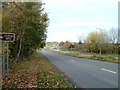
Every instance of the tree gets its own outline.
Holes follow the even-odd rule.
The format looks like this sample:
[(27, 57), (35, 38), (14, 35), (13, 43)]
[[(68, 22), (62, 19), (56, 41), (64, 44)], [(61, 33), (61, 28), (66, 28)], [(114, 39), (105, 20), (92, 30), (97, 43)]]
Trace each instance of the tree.
[(68, 50), (71, 43), (68, 41), (64, 42), (60, 42), (59, 47), (60, 45), (62, 50), (63, 49)]
[(108, 33), (111, 43), (118, 43), (118, 29), (116, 28), (112, 28)]
[(118, 29), (116, 28), (111, 28), (109, 32), (108, 33), (109, 38), (110, 42), (110, 45), (108, 45), (112, 48), (108, 50), (110, 51), (108, 52), (113, 53), (118, 53), (118, 49), (119, 45), (118, 42), (119, 44), (118, 40), (119, 42), (118, 37), (119, 33), (118, 35)]
[(74, 43), (74, 46), (75, 50), (79, 51), (81, 49), (81, 45), (77, 43)]
[(82, 44), (82, 41), (80, 39), (78, 44)]
[(99, 32), (94, 32), (89, 34), (89, 37), (88, 35), (86, 42), (85, 40), (86, 45), (84, 46), (88, 46), (85, 48), (89, 49), (87, 51), (101, 54), (107, 51), (107, 47), (106, 49), (107, 46), (110, 42), (109, 38), (106, 32), (101, 31)]
[(49, 21), (47, 13), (43, 13), (44, 8), (42, 8), (42, 2), (5, 2), (3, 5), (3, 9), (2, 26), (3, 32), (8, 33), (15, 33), (15, 42), (11, 43), (10, 44), (10, 49), (11, 53), (10, 54), (11, 56), (16, 58), (17, 62), (19, 61), (17, 60), (21, 58), (19, 57), (27, 57), (32, 55), (30, 54), (38, 48), (42, 47), (44, 47), (47, 36), (47, 29)]
[(73, 50), (75, 46), (71, 43), (69, 47), (70, 50)]

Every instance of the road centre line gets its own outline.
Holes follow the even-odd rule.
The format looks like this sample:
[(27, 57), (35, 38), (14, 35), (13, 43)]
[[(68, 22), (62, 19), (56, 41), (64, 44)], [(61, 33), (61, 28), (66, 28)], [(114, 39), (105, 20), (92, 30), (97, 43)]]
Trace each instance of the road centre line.
[(70, 61), (74, 62), (76, 61), (72, 60)]
[(109, 72), (116, 74), (118, 72), (113, 71), (103, 68), (101, 68), (101, 70)]

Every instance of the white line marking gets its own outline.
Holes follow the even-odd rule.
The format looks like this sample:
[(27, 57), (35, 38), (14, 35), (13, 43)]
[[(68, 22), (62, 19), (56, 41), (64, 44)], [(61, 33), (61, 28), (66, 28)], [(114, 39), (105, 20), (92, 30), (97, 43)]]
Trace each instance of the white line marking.
[(102, 68), (100, 69), (106, 71), (116, 74), (117, 72), (106, 69)]
[(76, 61), (72, 60), (70, 61), (74, 62)]

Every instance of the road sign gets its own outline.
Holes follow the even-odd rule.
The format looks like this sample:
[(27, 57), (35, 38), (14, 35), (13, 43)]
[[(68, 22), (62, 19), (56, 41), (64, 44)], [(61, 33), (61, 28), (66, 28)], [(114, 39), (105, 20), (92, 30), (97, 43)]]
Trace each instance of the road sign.
[(11, 42), (15, 41), (15, 34), (13, 33), (0, 33), (0, 41), (6, 41)]
[(7, 61), (6, 59), (7, 63), (6, 62), (7, 66), (7, 75), (9, 78), (9, 51), (8, 53), (9, 46), (9, 42), (14, 42), (15, 40), (15, 34), (13, 33), (0, 33), (0, 40), (2, 43), (2, 56), (3, 54), (2, 59), (2, 76), (4, 80), (5, 70), (5, 64), (4, 51), (4, 42), (7, 42), (7, 56), (6, 54), (7, 57)]

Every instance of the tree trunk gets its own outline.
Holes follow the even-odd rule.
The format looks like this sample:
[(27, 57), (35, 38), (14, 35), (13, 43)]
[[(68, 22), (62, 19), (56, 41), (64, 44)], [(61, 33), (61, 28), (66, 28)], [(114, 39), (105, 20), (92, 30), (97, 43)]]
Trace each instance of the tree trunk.
[(101, 53), (101, 48), (99, 53), (100, 55)]
[(17, 63), (20, 55), (22, 43), (22, 39), (20, 39), (19, 52), (18, 50), (17, 59), (16, 57)]

